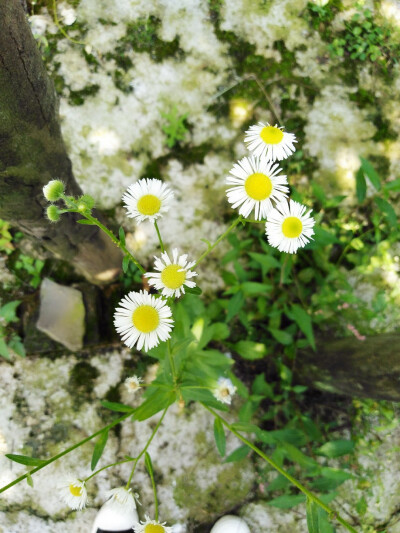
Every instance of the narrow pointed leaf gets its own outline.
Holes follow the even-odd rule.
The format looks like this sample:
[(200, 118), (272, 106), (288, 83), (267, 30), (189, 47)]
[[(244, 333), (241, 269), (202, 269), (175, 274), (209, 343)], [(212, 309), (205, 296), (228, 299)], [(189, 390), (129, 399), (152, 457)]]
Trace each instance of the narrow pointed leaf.
[(17, 463), (29, 466), (40, 466), (46, 463), (46, 461), (40, 459), (22, 455), (14, 454), (6, 454), (6, 457), (12, 461), (16, 462)]
[(106, 445), (108, 438), (108, 430), (100, 434), (100, 435), (95, 445), (92, 457), (91, 464), (91, 470), (93, 471), (95, 468), (102, 455)]
[(313, 500), (307, 499), (306, 507), (307, 523), (309, 533), (320, 533), (319, 520), (318, 506)]
[(225, 432), (222, 423), (217, 417), (214, 422), (214, 435), (217, 448), (219, 452), (222, 457), (225, 455), (226, 451), (226, 443)]

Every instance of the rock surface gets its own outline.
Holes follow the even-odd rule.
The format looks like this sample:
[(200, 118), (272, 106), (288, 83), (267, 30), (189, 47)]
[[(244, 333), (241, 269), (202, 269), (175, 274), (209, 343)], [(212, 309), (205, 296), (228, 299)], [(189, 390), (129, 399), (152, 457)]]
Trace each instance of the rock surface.
[(41, 284), (40, 293), (40, 306), (39, 317), (37, 323), (37, 328), (41, 331), (45, 333), (54, 340), (62, 344), (70, 350), (75, 351), (83, 348), (83, 339), (85, 332), (85, 309), (81, 292), (73, 288), (61, 285), (45, 278)]

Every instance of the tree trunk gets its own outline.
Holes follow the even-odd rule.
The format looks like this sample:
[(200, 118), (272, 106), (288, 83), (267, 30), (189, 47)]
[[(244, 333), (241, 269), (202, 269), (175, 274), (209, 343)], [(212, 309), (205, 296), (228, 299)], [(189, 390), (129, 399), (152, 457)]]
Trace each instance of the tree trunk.
[(119, 271), (121, 263), (121, 253), (97, 227), (75, 224), (76, 216), (63, 215), (57, 224), (50, 223), (44, 216), (46, 204), (42, 191), (43, 186), (54, 178), (62, 180), (66, 185), (67, 194), (78, 195), (81, 191), (73, 176), (71, 164), (66, 152), (58, 121), (58, 104), (53, 85), (48, 76), (26, 18), (21, 0), (0, 0), (0, 218), (7, 220), (27, 234), (35, 237), (57, 257), (71, 263), (92, 283), (101, 283), (113, 278)]
[(355, 338), (332, 339), (319, 339), (317, 352), (309, 351), (302, 352), (298, 355), (296, 372), (297, 377), (301, 382), (320, 389), (353, 397), (360, 397), (396, 401), (400, 401), (400, 334), (393, 333), (369, 337), (362, 341)]

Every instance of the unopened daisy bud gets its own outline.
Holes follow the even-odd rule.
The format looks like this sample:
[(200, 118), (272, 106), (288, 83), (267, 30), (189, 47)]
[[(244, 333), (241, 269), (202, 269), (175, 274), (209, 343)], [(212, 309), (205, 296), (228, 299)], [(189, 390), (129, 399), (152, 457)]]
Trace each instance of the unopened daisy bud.
[(216, 399), (222, 403), (231, 404), (233, 394), (236, 392), (236, 388), (230, 379), (222, 377), (218, 379), (217, 385), (213, 391), (213, 394)]
[(43, 187), (43, 193), (46, 199), (51, 202), (55, 202), (59, 200), (64, 193), (64, 184), (59, 180), (51, 180), (47, 185)]
[(47, 208), (46, 212), (47, 218), (52, 222), (57, 222), (60, 218), (60, 212), (56, 205), (51, 205)]
[(86, 506), (87, 502), (87, 491), (85, 486), (85, 482), (79, 479), (75, 478), (70, 474), (66, 476), (66, 477), (62, 485), (59, 487), (62, 499), (71, 509), (76, 510), (82, 510)]
[(246, 522), (242, 519), (236, 516), (232, 515), (225, 515), (216, 522), (212, 528), (210, 533), (250, 533), (250, 530)]
[(142, 379), (135, 375), (133, 375), (125, 380), (125, 382), (126, 388), (130, 391), (128, 392), (134, 393), (138, 391), (141, 387), (141, 383), (144, 381)]
[(92, 533), (106, 532), (111, 531), (116, 533), (119, 532), (124, 533), (131, 530), (138, 521), (138, 515), (136, 509), (135, 498), (130, 489), (123, 487), (118, 487), (107, 492), (108, 501), (102, 507), (97, 515), (92, 529)]
[(172, 528), (165, 526), (165, 522), (163, 523), (150, 519), (149, 516), (145, 515), (145, 521), (140, 523), (135, 524), (135, 533), (172, 533)]

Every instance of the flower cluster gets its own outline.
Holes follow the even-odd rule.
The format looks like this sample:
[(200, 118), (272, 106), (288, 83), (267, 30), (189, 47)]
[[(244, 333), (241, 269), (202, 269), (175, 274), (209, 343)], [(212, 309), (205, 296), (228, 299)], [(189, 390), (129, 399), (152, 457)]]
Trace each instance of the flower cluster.
[(306, 207), (288, 198), (287, 176), (283, 175), (276, 160), (280, 161), (290, 156), (296, 150), (293, 144), (297, 142), (294, 134), (285, 132), (281, 127), (260, 123), (251, 127), (246, 133), (245, 142), (253, 155), (245, 157), (233, 166), (226, 180), (227, 184), (232, 185), (227, 191), (227, 199), (234, 209), (239, 207), (239, 214), (247, 219), (254, 210), (254, 216), (256, 220), (266, 219), (266, 225), (265, 229), (269, 244), (283, 252), (290, 253), (296, 253), (299, 247), (305, 246), (309, 241), (314, 233), (313, 228), (315, 221), (310, 215), (311, 211), (306, 212)]

